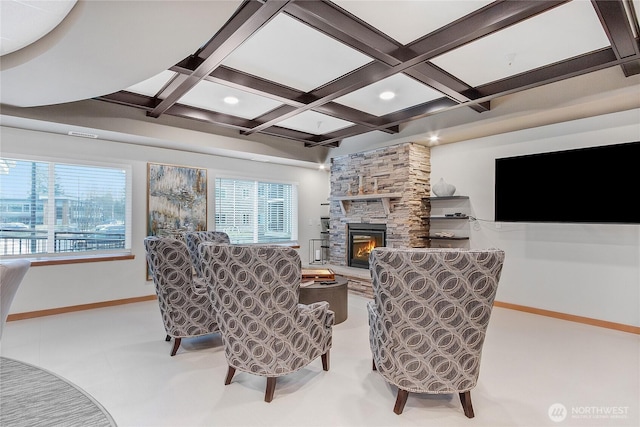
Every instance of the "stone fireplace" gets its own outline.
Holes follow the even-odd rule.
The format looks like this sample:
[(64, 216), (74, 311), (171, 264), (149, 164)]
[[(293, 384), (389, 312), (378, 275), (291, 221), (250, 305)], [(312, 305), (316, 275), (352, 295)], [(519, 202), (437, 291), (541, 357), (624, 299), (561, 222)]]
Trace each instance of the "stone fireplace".
[(428, 208), (421, 198), (429, 196), (430, 156), (429, 147), (413, 143), (403, 143), (397, 145), (333, 158), (331, 168), (331, 183), (329, 233), (329, 263), (338, 266), (368, 268), (368, 252), (366, 256), (366, 263), (362, 262), (364, 255), (353, 257), (355, 249), (351, 247), (349, 236), (357, 224), (356, 236), (364, 236), (362, 230), (363, 226), (369, 226), (370, 231), (378, 232), (384, 229), (384, 234), (376, 237), (383, 240), (382, 246), (401, 248), (414, 247), (427, 247), (427, 222), (422, 219), (428, 215)]
[(386, 225), (382, 224), (373, 224), (351, 223), (347, 225), (348, 229), (347, 234), (347, 246), (348, 250), (347, 255), (348, 262), (346, 263), (351, 267), (368, 268), (369, 264), (368, 260), (371, 250), (376, 247), (384, 247), (386, 243)]

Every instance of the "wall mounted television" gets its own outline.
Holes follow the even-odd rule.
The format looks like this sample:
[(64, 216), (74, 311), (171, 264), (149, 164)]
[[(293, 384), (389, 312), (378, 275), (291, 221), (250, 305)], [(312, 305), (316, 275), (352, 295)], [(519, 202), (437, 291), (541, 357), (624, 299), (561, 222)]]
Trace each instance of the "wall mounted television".
[(627, 143), (495, 159), (495, 222), (591, 223), (598, 224), (640, 224), (640, 142)]

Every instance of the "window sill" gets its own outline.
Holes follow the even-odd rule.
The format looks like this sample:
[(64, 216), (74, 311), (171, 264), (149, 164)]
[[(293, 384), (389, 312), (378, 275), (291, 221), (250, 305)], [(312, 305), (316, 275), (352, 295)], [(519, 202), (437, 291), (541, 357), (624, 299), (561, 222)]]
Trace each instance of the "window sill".
[(135, 259), (135, 255), (127, 253), (119, 253), (115, 254), (110, 254), (90, 255), (76, 256), (56, 257), (26, 258), (31, 260), (31, 267), (59, 265), (83, 263), (100, 262), (112, 261), (131, 260)]
[(296, 241), (290, 241), (286, 242), (277, 242), (255, 243), (250, 243), (246, 245), (267, 246), (278, 246), (289, 247), (295, 249), (299, 249), (300, 247), (299, 243)]

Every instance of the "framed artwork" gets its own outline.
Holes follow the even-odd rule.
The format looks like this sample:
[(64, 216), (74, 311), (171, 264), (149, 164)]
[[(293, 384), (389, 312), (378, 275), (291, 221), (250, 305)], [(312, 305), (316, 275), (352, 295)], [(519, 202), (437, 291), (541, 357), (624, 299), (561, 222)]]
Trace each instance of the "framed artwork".
[[(147, 198), (147, 236), (170, 236), (178, 238), (184, 231), (207, 231), (207, 170), (203, 169), (164, 164), (148, 163), (147, 168), (148, 187)], [(151, 278), (147, 270), (147, 279)]]

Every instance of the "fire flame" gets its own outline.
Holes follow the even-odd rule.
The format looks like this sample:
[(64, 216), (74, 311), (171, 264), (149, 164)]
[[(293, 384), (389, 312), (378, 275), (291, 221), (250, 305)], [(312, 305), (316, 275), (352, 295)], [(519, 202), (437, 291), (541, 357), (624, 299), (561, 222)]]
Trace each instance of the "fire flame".
[(356, 256), (358, 258), (368, 258), (368, 257), (370, 253), (376, 246), (376, 242), (372, 240), (371, 240), (365, 244), (360, 246), (357, 251)]

